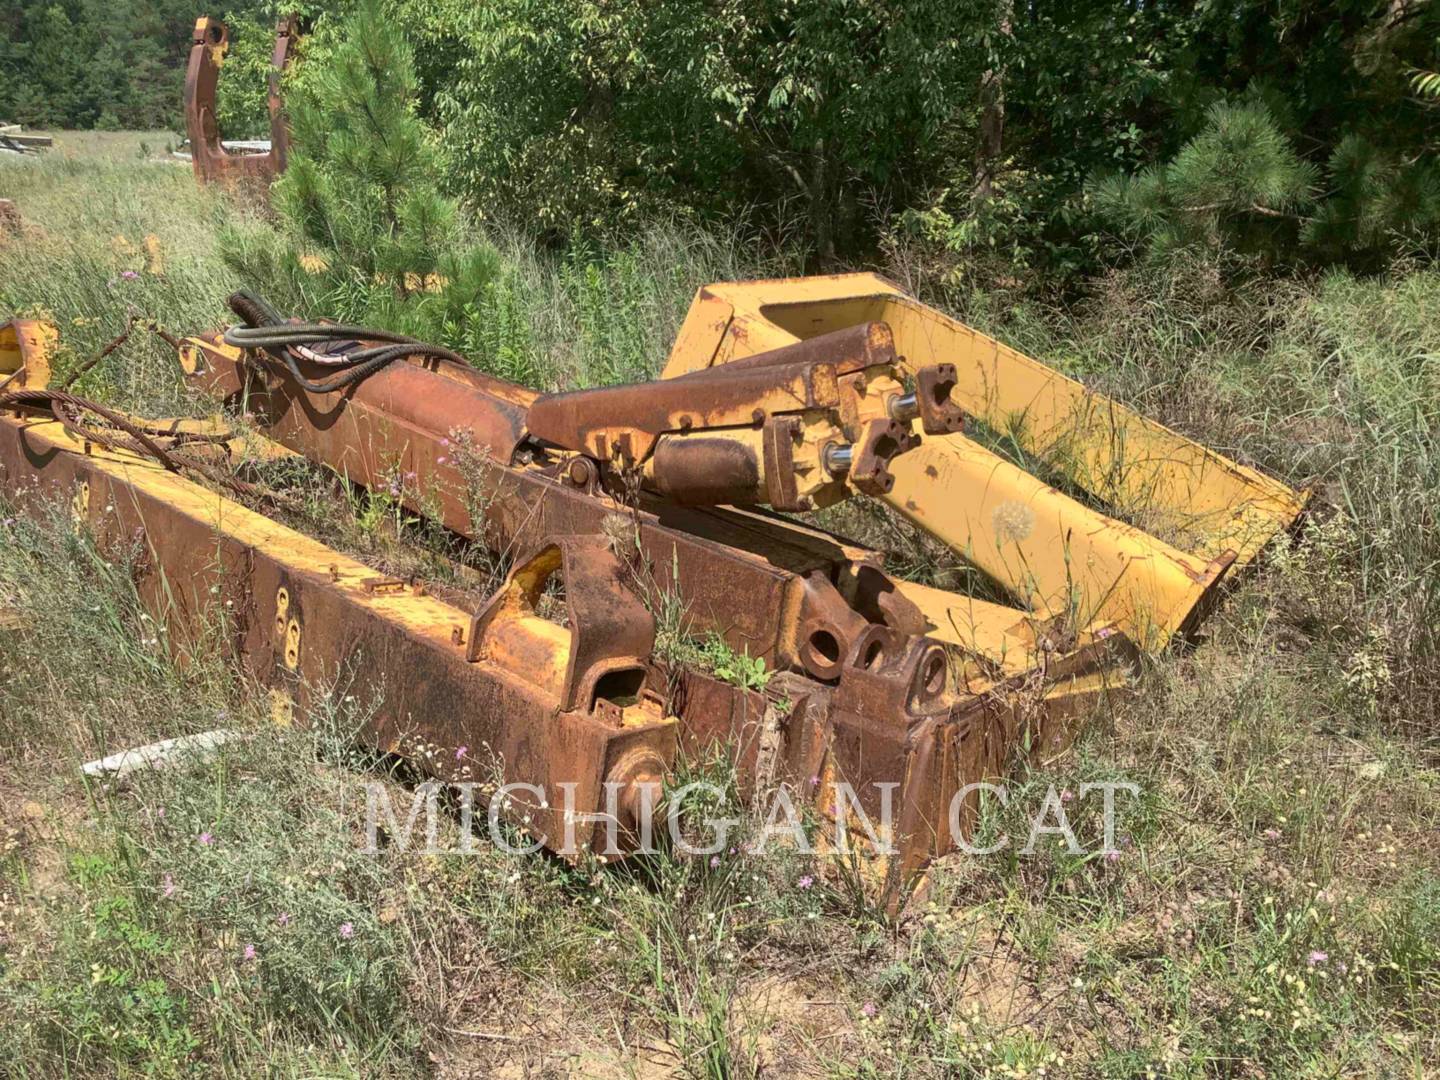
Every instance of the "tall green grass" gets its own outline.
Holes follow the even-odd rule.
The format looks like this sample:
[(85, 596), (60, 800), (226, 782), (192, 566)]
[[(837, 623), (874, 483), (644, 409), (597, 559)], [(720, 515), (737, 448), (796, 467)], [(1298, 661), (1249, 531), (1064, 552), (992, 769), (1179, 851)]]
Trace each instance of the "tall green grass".
[[(165, 158), (159, 138), (130, 154), (67, 156), (60, 153), (0, 169), (0, 197), (14, 198), (28, 227), (24, 235), (0, 244), (0, 312), (51, 315), (60, 325), (64, 342), (61, 369), (94, 353), (122, 328), (128, 309), (140, 310), (174, 333), (197, 333), (233, 321), (223, 302), (239, 286), (259, 290), (282, 310), (306, 317), (352, 317), (365, 307), (365, 283), (357, 283), (354, 295), (327, 293), (287, 259), (288, 248), (261, 205), (233, 203), (213, 191), (198, 189), (187, 166)], [(514, 230), (487, 236), (500, 252), (500, 273), (469, 304), (464, 318), (447, 327), (443, 343), (463, 351), (479, 368), (544, 391), (650, 378), (659, 373), (694, 291), (709, 281), (795, 273), (801, 264), (797, 252), (751, 253), (736, 235), (700, 232), (673, 222), (655, 222), (619, 249), (603, 250), (577, 245), (562, 253), (540, 248)], [(83, 387), (149, 411), (182, 408), (178, 379), (164, 345), (137, 334)], [(147, 273), (142, 242), (152, 233), (159, 239), (164, 274)]]

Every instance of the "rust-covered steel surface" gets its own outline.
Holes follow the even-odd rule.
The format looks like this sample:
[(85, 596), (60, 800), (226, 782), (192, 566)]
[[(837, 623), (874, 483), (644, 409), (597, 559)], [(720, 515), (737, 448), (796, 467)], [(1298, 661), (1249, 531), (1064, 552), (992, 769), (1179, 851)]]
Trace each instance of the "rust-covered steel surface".
[[(657, 588), (680, 593), (697, 633), (715, 629), (731, 643), (782, 670), (770, 697), (737, 690), (695, 671), (668, 675), (682, 746), (698, 751), (723, 742), (755, 783), (789, 781), (829, 814), (840, 783), (852, 784), (868, 813), (884, 784), (903, 784), (908, 795), (895, 872), (911, 872), (950, 846), (949, 801), (964, 785), (1002, 772), (1017, 744), (1066, 737), (1058, 722), (1124, 679), (1116, 662), (1129, 643), (1107, 627), (1074, 635), (1062, 657), (1051, 657), (1026, 612), (974, 601), (966, 625), (945, 614), (943, 628), (932, 622), (936, 598), (884, 573), (881, 555), (797, 523), (745, 511), (686, 506), (642, 493), (629, 507), (601, 484), (601, 462), (580, 453), (548, 457), (529, 438), (538, 426), (552, 443), (575, 442), (587, 418), (565, 403), (566, 433), (537, 422), (513, 387), (489, 387), (477, 398), (457, 396), (442, 371), (395, 363), (342, 395), (306, 394), (280, 366), (210, 337), (184, 341), (181, 360), (188, 380), (247, 412), (265, 434), (362, 484), (383, 488), (396, 473), (410, 476), (400, 498), (465, 535), (522, 555), (511, 578), (478, 616), (467, 640), (480, 641), (484, 627), (503, 628), (492, 639), (505, 648), (505, 621), (533, 606), (544, 576), (574, 554), (545, 538), (556, 535), (607, 537), (593, 558), (624, 537), (638, 537), (638, 563)], [(852, 377), (894, 359), (887, 329), (836, 336), (836, 378)], [(649, 402), (623, 402), (607, 419), (641, 429)], [(604, 557), (591, 573), (602, 596), (616, 566)], [(545, 642), (531, 641), (525, 662), (547, 671)], [(456, 449), (462, 445), (489, 451), (464, 462)], [(659, 432), (679, 423), (668, 413), (650, 426)], [(786, 358), (748, 367), (786, 369)], [(897, 437), (883, 411), (873, 422)], [(666, 387), (661, 404), (684, 401)], [(638, 655), (650, 647), (637, 637), (630, 647)], [(776, 699), (789, 703), (786, 716), (775, 715)]]
[[(669, 673), (642, 654), (653, 640), (653, 622), (629, 592), (619, 561), (597, 537), (556, 537), (521, 562), (477, 617), (400, 582), (377, 587), (372, 569), (144, 459), (84, 446), (55, 421), (0, 417), (0, 486), (21, 509), (45, 515), (64, 505), (104, 550), (140, 548), (138, 591), (179, 655), (218, 648), (300, 711), (326, 694), (342, 693), (366, 719), (362, 736), (376, 747), (404, 755), (429, 774), (448, 781), (530, 783), (550, 792), (574, 783), (577, 814), (604, 814), (607, 781), (618, 785), (622, 829), (630, 823), (645, 787), (663, 778), (681, 746), (697, 754), (729, 746), (753, 785), (787, 782), (823, 814), (834, 805), (836, 783), (852, 784), (868, 813), (877, 813), (874, 784), (903, 783), (904, 802), (889, 870), (898, 882), (950, 847), (949, 800), (970, 777), (998, 772), (1021, 717), (1013, 702), (972, 696), (957, 704), (937, 676), (934, 645), (915, 640), (891, 662), (872, 656), (844, 670), (832, 686), (795, 675), (779, 677), (770, 697), (691, 671)], [(508, 813), (553, 848), (567, 837), (562, 808), (517, 792)], [(546, 575), (565, 574), (569, 629), (536, 616), (533, 601)]]
[(891, 460), (919, 445), (912, 431), (915, 420), (950, 431), (960, 422), (960, 411), (947, 399), (954, 377), (929, 366), (917, 374), (925, 395), (906, 394), (888, 326), (873, 323), (818, 336), (747, 360), (664, 380), (547, 395), (531, 404), (526, 422), (531, 437), (548, 446), (587, 455), (609, 475), (638, 467), (644, 485), (675, 502), (700, 505), (761, 505), (784, 511), (804, 511), (830, 505), (856, 494), (877, 495), (889, 490)]
[[(401, 582), (377, 587), (367, 568), (151, 463), (78, 445), (53, 422), (0, 417), (0, 490), (69, 497), (100, 537), (144, 536), (158, 616), (201, 627), (214, 613), (209, 586), (228, 602), (227, 645), (237, 660), (299, 701), (344, 683), (376, 699), (370, 738), (445, 779), (475, 779), (459, 747), (483, 748), (507, 781), (578, 785), (585, 812), (601, 809), (606, 779), (621, 783), (623, 815), (637, 812), (640, 788), (667, 775), (677, 755), (727, 747), (750, 786), (789, 785), (825, 817), (850, 818), (838, 793), (848, 784), (864, 814), (879, 814), (887, 786), (897, 791), (892, 885), (901, 886), (972, 827), (978, 806), (957, 793), (1003, 774), (1019, 753), (1060, 751), (1095, 700), (1125, 683), (1136, 654), (1195, 624), (1222, 576), (1295, 521), (1305, 499), (1272, 479), (1214, 454), (915, 302), (878, 277), (859, 276), (706, 287), (697, 297), (661, 381), (542, 397), (444, 358), (401, 357), (334, 391), (334, 354), (319, 355), (269, 341), (253, 352), (209, 334), (180, 342), (185, 379), (249, 418), (261, 435), (508, 557), (510, 574), (478, 610), (462, 611)], [(1009, 596), (1005, 603), (903, 580), (885, 572), (884, 555), (773, 511), (824, 506), (847, 497), (879, 497), (972, 562)], [(697, 670), (670, 671), (655, 653), (656, 605), (679, 600), (691, 634), (713, 633), (776, 669), (765, 694), (738, 688)], [(990, 449), (994, 432), (1069, 468), (1064, 492)], [(0, 335), (0, 378), (22, 371), (20, 330)], [(554, 807), (524, 806), (551, 847), (563, 832)], [(564, 622), (540, 617), (547, 581), (563, 580)], [(31, 327), (29, 351), (45, 351), (44, 335)]]
[(289, 146), (289, 134), (281, 96), (281, 80), (291, 54), (299, 20), (292, 15), (277, 20), (267, 95), (270, 126), (270, 149), (264, 153), (242, 153), (229, 151), (223, 146), (216, 116), (216, 96), (220, 73), (229, 43), (229, 30), (222, 21), (204, 15), (195, 22), (184, 87), (184, 110), (193, 168), (198, 182), (231, 185), (244, 181), (267, 183), (286, 169)]
[[(145, 460), (76, 444), (55, 421), (7, 418), (0, 418), (0, 486), (22, 507), (47, 514), (55, 504), (68, 505), (104, 548), (142, 544), (140, 592), (145, 604), (168, 626), (178, 651), (217, 647), (303, 708), (317, 696), (334, 691), (355, 702), (369, 742), (405, 756), (443, 779), (487, 781), (493, 761), (503, 762), (505, 778), (554, 790), (559, 783), (577, 783), (577, 808), (587, 813), (604, 810), (603, 783), (656, 774), (674, 758), (675, 722), (649, 694), (631, 703), (574, 707), (577, 687), (590, 694), (609, 668), (596, 650), (573, 656), (566, 630), (530, 614), (509, 625), (504, 639), (472, 662), (465, 636), (473, 616), (413, 587), (373, 588), (374, 570)], [(583, 641), (604, 640), (605, 616), (592, 609), (574, 611), (573, 637)], [(538, 827), (562, 837), (564, 826), (555, 807), (529, 806)]]
[(472, 398), (418, 366), (393, 364), (347, 392), (310, 396), (271, 367), (247, 363), (242, 352), (212, 338), (186, 339), (181, 354), (188, 381), (245, 410), (269, 437), (367, 487), (387, 490), (399, 476), (399, 496), (414, 512), (431, 514), (448, 528), (511, 554), (529, 550), (548, 535), (600, 535), (610, 523), (635, 532), (658, 589), (678, 591), (686, 600), (695, 633), (720, 632), (734, 648), (783, 668), (797, 661), (800, 651), (802, 576), (817, 570), (827, 584), (847, 566), (879, 555), (776, 520), (642, 497), (637, 508), (627, 508), (598, 488), (597, 477), (571, 467), (585, 458), (545, 465), (509, 465), (522, 432), (523, 409), (488, 393)]

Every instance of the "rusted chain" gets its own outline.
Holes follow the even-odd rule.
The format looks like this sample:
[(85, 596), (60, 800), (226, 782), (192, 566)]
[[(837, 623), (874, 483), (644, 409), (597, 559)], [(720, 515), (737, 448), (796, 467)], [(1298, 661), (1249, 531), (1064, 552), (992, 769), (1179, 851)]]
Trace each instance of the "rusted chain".
[[(0, 409), (20, 409), (49, 412), (73, 438), (112, 450), (121, 449), (156, 461), (169, 471), (177, 473), (194, 472), (243, 496), (288, 506), (290, 501), (278, 493), (236, 477), (210, 463), (177, 451), (177, 446), (190, 442), (226, 443), (229, 437), (211, 434), (183, 432), (172, 426), (170, 431), (138, 423), (99, 403), (62, 390), (26, 389), (0, 393)], [(93, 414), (120, 435), (99, 431), (81, 421), (82, 413)], [(157, 439), (176, 439), (172, 446), (163, 446)]]

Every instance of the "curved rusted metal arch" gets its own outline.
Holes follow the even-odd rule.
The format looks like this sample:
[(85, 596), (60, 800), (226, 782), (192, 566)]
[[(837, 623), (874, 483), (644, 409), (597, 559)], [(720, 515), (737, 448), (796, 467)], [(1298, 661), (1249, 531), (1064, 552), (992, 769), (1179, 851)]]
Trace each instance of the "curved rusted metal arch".
[(268, 82), (268, 108), (270, 120), (270, 150), (265, 153), (235, 153), (223, 147), (216, 117), (216, 95), (221, 67), (228, 47), (228, 28), (223, 21), (205, 15), (196, 20), (187, 69), (184, 97), (186, 125), (196, 182), (231, 184), (245, 178), (267, 183), (284, 171), (288, 160), (289, 133), (281, 96), (281, 77), (289, 62), (298, 27), (298, 16), (288, 14), (277, 21)]

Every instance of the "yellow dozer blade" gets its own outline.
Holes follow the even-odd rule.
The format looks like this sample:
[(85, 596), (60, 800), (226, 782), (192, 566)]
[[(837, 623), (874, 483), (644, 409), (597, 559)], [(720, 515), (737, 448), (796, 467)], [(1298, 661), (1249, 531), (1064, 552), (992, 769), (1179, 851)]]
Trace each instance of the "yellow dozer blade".
[[(1051, 621), (1078, 634), (1095, 627), (1114, 628), (1142, 648), (1154, 649), (1194, 627), (1222, 576), (1250, 562), (1301, 514), (1308, 496), (1192, 441), (914, 299), (877, 274), (848, 275), (709, 285), (698, 292), (663, 372), (667, 379), (870, 321), (888, 324), (907, 373), (935, 364), (954, 364), (957, 381), (949, 396), (968, 414), (964, 432), (925, 436), (919, 448), (894, 460), (890, 506), (942, 541), (1008, 591), (1030, 622)], [(903, 586), (927, 616), (933, 636), (994, 657), (997, 639), (1014, 631), (1017, 611), (924, 586)]]

